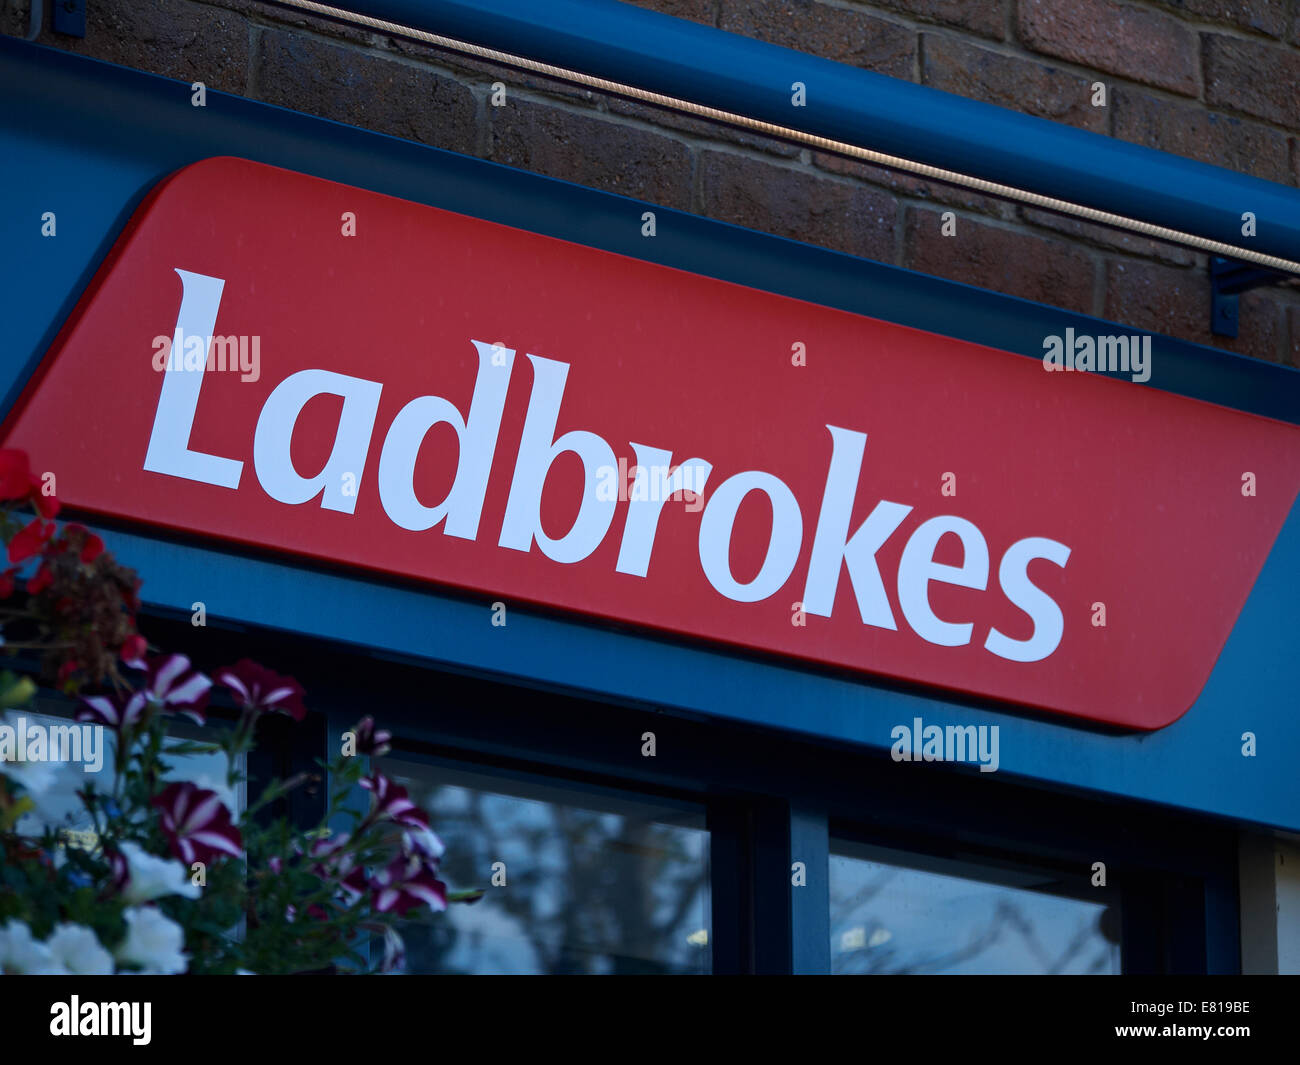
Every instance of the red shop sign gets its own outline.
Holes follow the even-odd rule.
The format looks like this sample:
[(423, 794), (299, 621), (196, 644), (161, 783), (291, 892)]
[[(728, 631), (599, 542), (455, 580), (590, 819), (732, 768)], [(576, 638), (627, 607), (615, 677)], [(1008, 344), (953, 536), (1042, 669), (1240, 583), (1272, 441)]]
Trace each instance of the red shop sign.
[[(164, 180), (133, 218), (5, 425), (6, 439), (56, 475), (61, 499), (88, 511), (773, 653), (921, 683), (1117, 725), (1153, 730), (1179, 718), (1198, 696), (1300, 488), (1300, 429), (1092, 373), (1046, 372), (1043, 362), (245, 161), (217, 157)], [(195, 599), (214, 598), (195, 572)]]

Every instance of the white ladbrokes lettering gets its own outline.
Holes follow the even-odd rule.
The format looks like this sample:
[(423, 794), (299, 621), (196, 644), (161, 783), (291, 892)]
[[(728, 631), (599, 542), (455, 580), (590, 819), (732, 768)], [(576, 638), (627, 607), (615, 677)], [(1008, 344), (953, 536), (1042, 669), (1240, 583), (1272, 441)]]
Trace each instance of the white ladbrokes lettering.
[[(391, 421), (380, 452), (377, 489), (386, 516), (402, 529), (424, 532), (441, 524), (445, 535), (476, 541), (516, 352), (496, 344), (471, 340), (479, 356), (475, 387), (466, 414), (442, 396), (421, 396), (409, 401)], [(619, 500), (608, 488), (609, 470), (619, 466), (610, 444), (594, 432), (574, 430), (555, 436), (570, 366), (529, 353), (534, 379), (497, 546), (525, 553), (536, 547), (557, 564), (575, 564), (589, 557), (608, 535)], [(319, 498), (324, 509), (352, 515), (360, 493), (383, 384), (318, 368), (293, 373), (274, 388), (259, 416), (254, 443), (255, 474), (269, 497), (292, 506)], [(761, 602), (786, 587), (805, 541), (803, 511), (790, 487), (767, 471), (745, 469), (713, 485), (700, 519), (698, 554), (702, 571), (716, 592), (736, 602)], [(815, 528), (802, 602), (805, 613), (830, 618), (845, 568), (863, 624), (895, 631), (898, 626), (876, 557), (914, 508), (882, 499), (854, 531), (849, 530), (868, 434), (828, 424), (832, 453)], [(989, 547), (978, 527), (957, 515), (937, 515), (921, 523), (904, 543), (895, 583), (898, 604), (910, 628), (927, 643), (948, 647), (966, 646), (975, 638), (973, 621), (950, 622), (936, 617), (929, 598), (932, 583), (986, 591), (990, 573)], [(203, 382), (203, 359), (166, 368), (144, 467), (146, 471), (236, 490), (245, 462), (190, 449), (190, 440)], [(998, 563), (998, 582), (1007, 599), (1033, 622), (1032, 636), (1017, 640), (990, 626), (982, 646), (1001, 659), (1024, 663), (1040, 661), (1055, 652), (1064, 634), (1060, 605), (1028, 579), (1028, 565), (1042, 559), (1064, 568), (1072, 550), (1056, 540), (1030, 536), (1009, 545)], [(701, 493), (714, 468), (706, 458), (692, 457), (674, 465), (671, 450), (633, 442), (639, 465), (677, 471), (662, 491), (632, 493), (615, 570), (647, 579), (661, 510), (687, 470)], [(344, 400), (333, 444), (324, 468), (313, 477), (302, 477), (292, 465), (290, 443), (298, 416), (310, 400), (325, 393)], [(731, 540), (740, 504), (751, 492), (766, 495), (773, 517), (769, 541), (757, 574), (745, 583), (736, 579), (730, 565)], [(581, 460), (585, 483), (575, 519), (566, 534), (552, 539), (541, 527), (541, 497), (549, 469), (566, 451)], [(428, 506), (415, 496), (413, 471), (426, 434), (441, 423), (457, 433), (459, 452), (454, 480), (441, 502)], [(178, 269), (183, 288), (176, 335), (211, 337), (225, 281)], [(942, 564), (934, 558), (941, 539), (952, 535), (961, 541), (961, 565)]]

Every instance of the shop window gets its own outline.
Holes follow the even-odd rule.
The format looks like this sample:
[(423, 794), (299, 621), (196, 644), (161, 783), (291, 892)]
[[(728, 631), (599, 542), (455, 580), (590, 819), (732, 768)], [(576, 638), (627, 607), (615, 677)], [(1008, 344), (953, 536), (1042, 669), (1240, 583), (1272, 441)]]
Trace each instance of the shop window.
[(1102, 902), (1069, 895), (1059, 877), (1049, 873), (913, 855), (838, 841), (832, 848), (830, 863), (831, 970), (835, 974), (1115, 974), (1120, 972), (1118, 903), (1111, 897)]
[[(90, 782), (101, 792), (110, 792), (113, 784), (115, 738), (111, 729), (103, 728), (100, 733), (102, 740), (102, 765), (96, 772), (87, 772), (83, 763), (69, 762), (54, 767), (48, 786), (43, 789), (33, 810), (19, 820), (18, 832), (36, 835), (46, 828), (56, 828), (71, 845), (90, 847), (96, 842), (91, 821), (77, 795)], [(240, 781), (233, 790), (227, 788), (227, 756), (220, 751), (212, 753), (165, 754), (164, 758), (172, 767), (167, 779), (191, 781), (222, 794), (236, 820), (246, 807), (246, 785)], [(40, 692), (31, 709), (8, 711), (10, 722), (21, 716), (31, 723), (51, 728), (70, 724), (78, 707), (75, 701), (53, 692)], [(185, 741), (212, 742), (212, 726), (203, 727), (178, 717), (168, 722), (168, 746)], [(245, 758), (241, 756), (237, 767), (242, 777)]]
[(431, 924), (403, 927), (408, 973), (526, 973), (530, 974), (707, 973), (711, 969), (709, 838), (701, 808), (603, 790), (597, 791), (388, 757), (382, 766), (428, 813), (447, 849), (441, 868), (451, 890), (483, 888), (486, 896), (474, 905), (454, 904)]

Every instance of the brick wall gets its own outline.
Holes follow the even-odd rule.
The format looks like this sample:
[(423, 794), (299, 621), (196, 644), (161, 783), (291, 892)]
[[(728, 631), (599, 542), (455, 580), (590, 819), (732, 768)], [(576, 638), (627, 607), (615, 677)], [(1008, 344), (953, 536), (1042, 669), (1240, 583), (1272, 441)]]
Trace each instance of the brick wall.
[[(1231, 341), (1209, 333), (1209, 290), (1204, 255), (1036, 211), (538, 79), (524, 78), (388, 37), (334, 25), (248, 0), (91, 0), (84, 41), (42, 33), (42, 43), (565, 179), (825, 246), (1300, 367), (1300, 284), (1258, 290), (1242, 297), (1240, 337)], [(744, 0), (633, 0), (644, 7), (1294, 186), (1300, 185), (1300, 0)], [(29, 0), (0, 0), (0, 33), (21, 34)], [(491, 84), (499, 79), (509, 85), (507, 106), (490, 107)], [(942, 237), (939, 216), (950, 209), (959, 217), (955, 236)], [(1107, 106), (1093, 106), (1093, 84), (1106, 84)]]

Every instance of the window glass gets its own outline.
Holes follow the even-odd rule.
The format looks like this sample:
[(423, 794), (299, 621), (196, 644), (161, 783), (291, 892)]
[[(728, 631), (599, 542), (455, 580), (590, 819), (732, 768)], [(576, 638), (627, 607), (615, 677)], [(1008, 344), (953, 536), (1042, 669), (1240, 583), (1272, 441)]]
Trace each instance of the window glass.
[(830, 863), (832, 973), (839, 974), (894, 973), (945, 974), (1108, 974), (1120, 972), (1118, 904), (1049, 893), (1061, 887), (1050, 874), (993, 868), (847, 844), (835, 844)]
[[(36, 807), (18, 821), (18, 832), (37, 835), (46, 827), (58, 828), (72, 845), (91, 847), (95, 842), (91, 821), (76, 793), (92, 782), (100, 792), (112, 791), (115, 739), (112, 729), (102, 728), (95, 746), (102, 756), (97, 772), (88, 762), (89, 750), (81, 752), (82, 762), (68, 761), (54, 767), (47, 785), (36, 799)], [(220, 751), (212, 753), (168, 754), (164, 759), (173, 767), (167, 779), (192, 781), (201, 786), (217, 791), (231, 808), (233, 817), (238, 818), (246, 806), (245, 785), (241, 782), (233, 789), (226, 788), (228, 758)], [(8, 720), (13, 723), (20, 717), (49, 729), (70, 724), (76, 709), (74, 702), (61, 696), (41, 692), (30, 709), (8, 711)], [(186, 740), (212, 742), (212, 730), (183, 719), (174, 719), (168, 725), (169, 743)], [(238, 768), (242, 772), (245, 759), (241, 756)]]
[(471, 905), (454, 904), (430, 926), (405, 926), (406, 970), (412, 973), (534, 973), (538, 974), (701, 973), (710, 971), (709, 839), (701, 809), (669, 802), (500, 776), (388, 757), (382, 766), (430, 815), (433, 827), (447, 846), (441, 870), (450, 890), (486, 889), (485, 898)]

